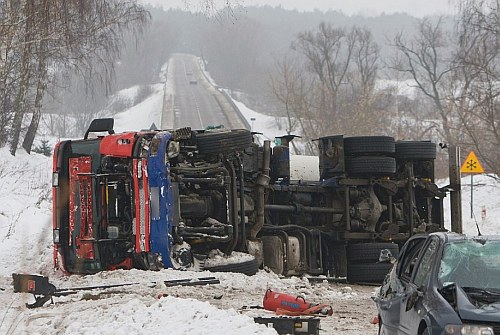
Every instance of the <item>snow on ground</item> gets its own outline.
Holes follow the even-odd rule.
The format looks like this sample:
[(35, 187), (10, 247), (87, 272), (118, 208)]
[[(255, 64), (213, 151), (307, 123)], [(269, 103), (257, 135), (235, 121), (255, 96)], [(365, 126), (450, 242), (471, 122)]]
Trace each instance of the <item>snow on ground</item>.
[[(471, 179), (470, 175), (463, 175), (461, 181), (462, 212), (463, 232), (469, 235), (478, 235), (478, 228), (482, 235), (500, 235), (500, 221), (499, 217), (500, 211), (500, 182), (494, 179), (492, 175), (484, 174), (474, 175), (472, 179), (473, 183), (472, 190), (472, 199), (471, 196)], [(451, 225), (449, 217), (449, 203), (448, 198), (445, 198), (445, 219), (447, 222), (446, 228), (451, 230)], [(471, 208), (471, 201), (472, 203), (472, 211)]]
[[(241, 274), (180, 271), (167, 269), (156, 272), (134, 270), (106, 272), (85, 276), (64, 276), (52, 268), (51, 193), (51, 158), (36, 154), (27, 155), (21, 149), (13, 158), (4, 147), (0, 152), (3, 158), (0, 162), (0, 251), (2, 262), (0, 269), (0, 334), (123, 334), (221, 334), (277, 334), (274, 330), (253, 322), (253, 316), (272, 316), (267, 312), (249, 307), (261, 306), (263, 296), (268, 288), (277, 291), (305, 295), (309, 301), (333, 304), (335, 316), (321, 319), (322, 334), (341, 332), (345, 334), (376, 334), (377, 327), (368, 323), (375, 310), (369, 298), (375, 288), (340, 285), (326, 282), (314, 284), (303, 278), (282, 278), (262, 270), (251, 278)], [(59, 289), (107, 284), (133, 284), (111, 289), (94, 289), (54, 299), (54, 303), (39, 309), (27, 309), (23, 304), (34, 301), (31, 295), (13, 293), (11, 273), (41, 274), (50, 277), (50, 281)], [(500, 234), (500, 183), (486, 176), (475, 176), (474, 208), (480, 229), (485, 234)], [(154, 94), (137, 106), (115, 117), (117, 131), (149, 127), (153, 121), (159, 126), (163, 84), (157, 84)], [(256, 130), (263, 131), (268, 139), (284, 133), (276, 131), (273, 118), (249, 110), (238, 103), (246, 117)], [(475, 221), (470, 219), (470, 177), (463, 177), (463, 203), (464, 231), (470, 234), (476, 234)], [(220, 284), (186, 287), (166, 287), (162, 281), (181, 278), (196, 278), (214, 276), (220, 280)]]
[(113, 118), (115, 119), (114, 128), (115, 132), (134, 131), (145, 129), (150, 129), (153, 123), (159, 128), (161, 121), (161, 114), (163, 103), (163, 94), (164, 84), (156, 84), (152, 86), (153, 94), (142, 102), (124, 112), (118, 114)]

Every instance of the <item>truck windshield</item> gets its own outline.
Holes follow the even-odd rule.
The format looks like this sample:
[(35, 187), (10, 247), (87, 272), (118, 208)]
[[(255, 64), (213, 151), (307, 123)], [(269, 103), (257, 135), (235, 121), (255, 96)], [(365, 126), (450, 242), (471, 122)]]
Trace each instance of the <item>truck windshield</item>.
[(500, 275), (500, 240), (465, 240), (452, 242), (445, 245), (443, 256), (441, 262), (438, 276), (440, 283), (444, 286), (454, 283), (463, 287), (471, 287), (500, 290), (500, 282), (498, 279)]

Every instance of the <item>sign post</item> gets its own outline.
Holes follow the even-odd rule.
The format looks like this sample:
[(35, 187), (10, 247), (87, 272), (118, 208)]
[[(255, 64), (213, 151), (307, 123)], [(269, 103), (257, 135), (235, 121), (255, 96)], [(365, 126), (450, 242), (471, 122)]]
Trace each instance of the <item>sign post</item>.
[(471, 213), (471, 220), (473, 217), (473, 178), (474, 174), (477, 174), (484, 173), (484, 170), (476, 155), (474, 151), (470, 151), (470, 152), (461, 167), (461, 172), (464, 173), (470, 173), (471, 175), (471, 201), (470, 205)]

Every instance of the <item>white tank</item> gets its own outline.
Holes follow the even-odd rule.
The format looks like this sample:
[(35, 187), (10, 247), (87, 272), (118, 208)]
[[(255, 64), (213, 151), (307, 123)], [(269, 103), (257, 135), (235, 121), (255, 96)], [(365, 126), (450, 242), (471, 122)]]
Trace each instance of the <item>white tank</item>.
[(290, 180), (299, 180), (318, 181), (320, 177), (319, 174), (319, 157), (315, 156), (297, 155), (290, 155)]

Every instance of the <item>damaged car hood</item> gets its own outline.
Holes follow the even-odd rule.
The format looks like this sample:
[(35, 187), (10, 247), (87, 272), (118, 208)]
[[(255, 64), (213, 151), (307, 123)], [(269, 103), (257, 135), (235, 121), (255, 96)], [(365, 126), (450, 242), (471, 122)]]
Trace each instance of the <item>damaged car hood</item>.
[(493, 302), (486, 302), (479, 301), (466, 292), (462, 287), (456, 285), (456, 306), (457, 312), (462, 320), (474, 321), (493, 322), (500, 322), (500, 297)]

